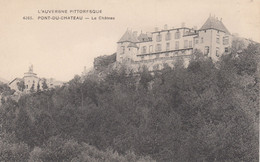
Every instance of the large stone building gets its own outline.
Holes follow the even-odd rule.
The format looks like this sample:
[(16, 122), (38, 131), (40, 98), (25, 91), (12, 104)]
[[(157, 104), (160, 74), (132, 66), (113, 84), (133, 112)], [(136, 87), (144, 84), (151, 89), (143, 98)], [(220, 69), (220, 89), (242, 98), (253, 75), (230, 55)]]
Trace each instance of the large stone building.
[(218, 19), (217, 17), (210, 16), (198, 31), (196, 28), (197, 27), (191, 28), (186, 27), (184, 22), (180, 28), (168, 28), (166, 24), (163, 29), (159, 31), (157, 27), (154, 32), (146, 33), (142, 33), (137, 36), (137, 32), (133, 32), (128, 29), (117, 43), (117, 54), (116, 58), (117, 62), (131, 65), (136, 72), (141, 65), (146, 65), (150, 71), (162, 69), (165, 63), (172, 67), (177, 58), (180, 57), (184, 59), (185, 63), (189, 62), (190, 57), (195, 49), (199, 50), (209, 57), (210, 57), (215, 61), (223, 54), (230, 51), (232, 40), (232, 36), (223, 23), (222, 19)]

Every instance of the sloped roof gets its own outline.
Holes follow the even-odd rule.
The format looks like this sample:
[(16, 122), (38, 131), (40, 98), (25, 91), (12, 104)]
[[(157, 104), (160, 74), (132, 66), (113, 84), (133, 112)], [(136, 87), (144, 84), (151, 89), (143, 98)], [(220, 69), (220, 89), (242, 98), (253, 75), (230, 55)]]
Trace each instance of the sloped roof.
[(202, 27), (201, 26), (200, 30), (210, 29), (214, 29), (222, 31), (228, 34), (230, 34), (230, 33), (224, 25), (221, 20), (219, 20), (215, 17), (210, 16), (206, 21)]
[(10, 83), (9, 81), (9, 85), (13, 83), (15, 80), (21, 81), (24, 80), (20, 78), (17, 78), (13, 79)]
[(141, 33), (138, 37), (138, 39), (140, 42), (149, 41), (148, 35), (146, 34)]
[(138, 48), (138, 45), (137, 47), (136, 43), (131, 42), (128, 46), (129, 47), (133, 47)]
[(131, 32), (133, 31), (127, 30), (118, 42), (118, 43), (123, 42), (138, 42), (138, 40), (136, 36)]

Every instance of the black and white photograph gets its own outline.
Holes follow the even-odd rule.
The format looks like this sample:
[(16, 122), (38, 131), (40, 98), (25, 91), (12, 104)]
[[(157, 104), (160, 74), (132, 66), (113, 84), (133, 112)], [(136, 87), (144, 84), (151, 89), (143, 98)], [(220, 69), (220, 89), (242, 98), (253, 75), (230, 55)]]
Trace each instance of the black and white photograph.
[(0, 0), (0, 162), (7, 162), (259, 162), (259, 130), (260, 24), (260, 0), (94, 0)]

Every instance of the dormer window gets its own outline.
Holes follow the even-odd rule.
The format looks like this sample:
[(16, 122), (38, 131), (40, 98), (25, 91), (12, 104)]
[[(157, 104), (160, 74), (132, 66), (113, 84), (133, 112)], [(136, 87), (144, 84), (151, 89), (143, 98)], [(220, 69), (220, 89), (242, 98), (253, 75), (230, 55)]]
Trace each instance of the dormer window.
[(171, 38), (171, 33), (169, 31), (166, 35), (165, 40), (170, 40)]
[(175, 39), (179, 39), (180, 37), (180, 32), (178, 30), (175, 34)]

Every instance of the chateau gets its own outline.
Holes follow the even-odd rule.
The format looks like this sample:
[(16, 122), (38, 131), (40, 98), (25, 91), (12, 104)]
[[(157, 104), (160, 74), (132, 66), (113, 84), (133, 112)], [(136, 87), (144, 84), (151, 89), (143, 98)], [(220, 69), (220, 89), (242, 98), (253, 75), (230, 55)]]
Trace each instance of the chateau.
[(216, 61), (221, 55), (229, 52), (231, 46), (232, 40), (232, 36), (228, 30), (223, 23), (222, 20), (214, 16), (209, 16), (209, 17), (200, 29), (195, 28), (187, 28), (183, 22), (182, 27), (176, 28), (169, 28), (166, 24), (162, 30), (155, 28), (155, 31), (147, 33), (140, 33), (138, 36), (136, 31), (133, 32), (129, 30), (126, 31), (121, 38), (117, 43), (117, 50), (116, 61), (119, 63), (129, 64), (136, 72), (141, 65), (146, 65), (149, 71), (159, 70), (162, 69), (164, 64), (168, 64), (171, 68), (178, 57), (182, 57), (186, 65), (189, 61), (190, 57), (195, 49), (199, 50), (204, 53), (205, 56), (211, 57), (213, 61)]

